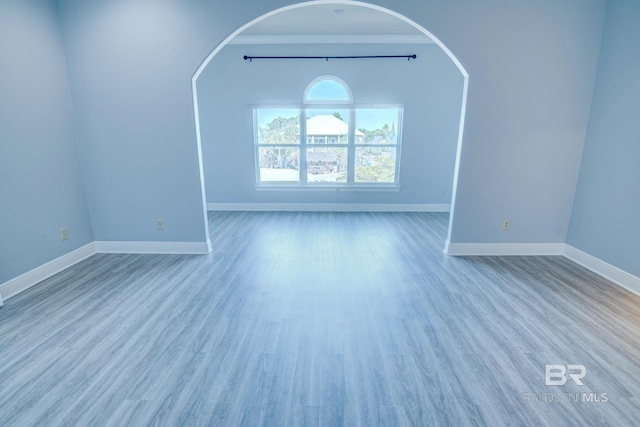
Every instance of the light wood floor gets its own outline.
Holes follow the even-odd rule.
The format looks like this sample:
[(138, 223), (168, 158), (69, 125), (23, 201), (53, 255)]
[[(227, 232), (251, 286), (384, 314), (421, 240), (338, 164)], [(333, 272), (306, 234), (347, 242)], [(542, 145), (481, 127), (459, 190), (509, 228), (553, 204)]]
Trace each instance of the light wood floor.
[[(97, 255), (11, 299), (0, 310), (0, 426), (203, 426), (316, 426), (338, 426), (595, 425), (628, 426), (640, 424), (640, 299), (561, 257), (449, 258), (442, 253), (447, 224), (446, 214), (324, 213), (209, 213), (214, 252), (207, 256), (131, 255)], [(587, 370), (583, 385), (545, 386), (545, 364), (583, 364)], [(571, 401), (578, 394), (607, 402)]]

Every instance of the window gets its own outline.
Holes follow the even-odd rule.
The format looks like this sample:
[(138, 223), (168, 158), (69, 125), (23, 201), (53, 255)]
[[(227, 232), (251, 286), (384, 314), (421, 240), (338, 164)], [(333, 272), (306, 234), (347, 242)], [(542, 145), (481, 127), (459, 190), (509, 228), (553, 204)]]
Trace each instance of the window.
[(305, 92), (303, 105), (299, 107), (254, 107), (254, 125), (257, 186), (322, 187), (398, 187), (398, 179), (402, 106), (362, 106), (354, 104), (351, 92), (344, 82), (332, 76), (323, 76), (311, 83)]

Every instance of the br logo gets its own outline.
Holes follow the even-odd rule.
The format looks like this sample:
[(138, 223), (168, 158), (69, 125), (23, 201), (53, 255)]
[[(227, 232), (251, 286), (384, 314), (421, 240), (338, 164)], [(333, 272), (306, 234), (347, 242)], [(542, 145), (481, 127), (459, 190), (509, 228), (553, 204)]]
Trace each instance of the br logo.
[(564, 385), (570, 378), (576, 385), (581, 386), (585, 384), (581, 381), (586, 375), (586, 369), (584, 365), (579, 365), (572, 364), (568, 365), (545, 365), (545, 385), (549, 386)]

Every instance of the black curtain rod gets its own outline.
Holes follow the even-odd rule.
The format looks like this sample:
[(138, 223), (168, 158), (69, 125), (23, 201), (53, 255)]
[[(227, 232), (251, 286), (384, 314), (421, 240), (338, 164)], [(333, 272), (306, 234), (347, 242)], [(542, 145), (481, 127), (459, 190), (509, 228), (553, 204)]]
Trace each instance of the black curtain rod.
[(407, 58), (407, 60), (416, 59), (418, 55), (414, 54), (412, 55), (381, 55), (359, 56), (249, 56), (245, 55), (243, 59), (251, 61), (254, 59), (324, 59), (327, 61), (330, 59), (366, 59), (389, 58)]

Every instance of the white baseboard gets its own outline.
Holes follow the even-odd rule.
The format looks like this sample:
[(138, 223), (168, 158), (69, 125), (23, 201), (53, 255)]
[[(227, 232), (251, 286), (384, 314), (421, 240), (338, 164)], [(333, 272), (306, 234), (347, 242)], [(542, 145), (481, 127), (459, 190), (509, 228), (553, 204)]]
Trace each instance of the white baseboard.
[(362, 203), (207, 203), (207, 209), (211, 211), (311, 211), (334, 212), (450, 212), (450, 204), (384, 204)]
[(445, 246), (445, 254), (452, 256), (551, 256), (564, 254), (564, 243), (464, 243), (451, 243), (447, 242)]
[(111, 253), (134, 254), (207, 254), (211, 251), (209, 242), (128, 242), (106, 241), (95, 241), (96, 253)]
[(492, 243), (488, 244), (480, 243), (453, 243), (447, 242), (445, 246), (445, 254), (453, 256), (564, 256), (569, 259), (635, 294), (640, 295), (640, 278), (569, 245), (564, 243), (530, 244)]
[(0, 293), (5, 300), (8, 299), (46, 279), (72, 266), (96, 253), (96, 249), (94, 243), (90, 243), (86, 245), (23, 274), (0, 285)]
[(121, 253), (144, 254), (208, 254), (211, 250), (210, 242), (122, 242), (98, 241), (91, 243), (36, 268), (0, 285), (0, 306), (2, 306), (2, 299), (6, 300), (50, 277), (97, 253)]
[(640, 296), (640, 278), (633, 275), (600, 259), (595, 257), (567, 244), (564, 250), (564, 256), (580, 265), (605, 278), (635, 294)]
[[(50, 277), (97, 253), (171, 254), (208, 254), (210, 250), (210, 242), (120, 242), (102, 241), (90, 243), (69, 253), (40, 266), (0, 285), (0, 306), (2, 306), (2, 299), (6, 300)], [(640, 295), (640, 278), (569, 245), (562, 243), (530, 244), (494, 243), (489, 244), (477, 243), (454, 243), (446, 242), (445, 253), (452, 256), (553, 256), (562, 255), (635, 294)]]

